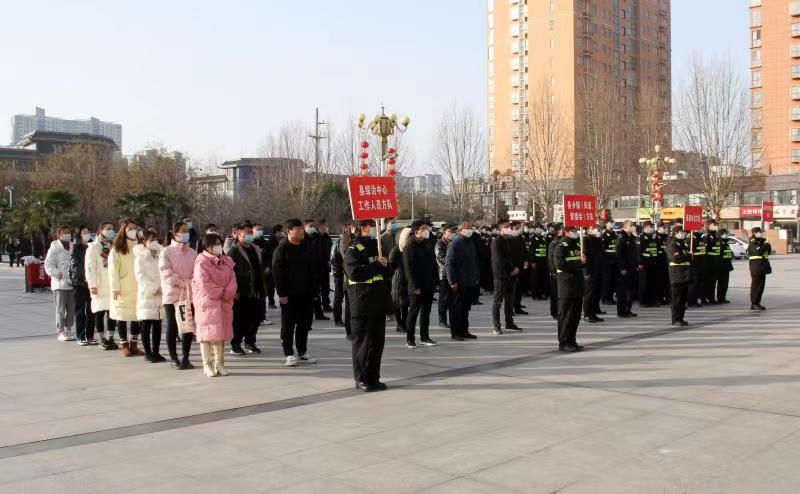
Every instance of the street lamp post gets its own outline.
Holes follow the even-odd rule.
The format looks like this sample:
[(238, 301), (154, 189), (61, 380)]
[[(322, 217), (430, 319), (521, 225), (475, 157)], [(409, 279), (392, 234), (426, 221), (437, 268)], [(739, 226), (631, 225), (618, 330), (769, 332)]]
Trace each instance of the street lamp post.
[(9, 194), (9, 207), (13, 207), (13, 194), (14, 186), (12, 185), (8, 186), (6, 186), (5, 189)]
[[(655, 156), (650, 158), (645, 157), (639, 158), (639, 164), (647, 169), (650, 192), (653, 205), (653, 219), (654, 223), (659, 223), (659, 209), (663, 202), (663, 188), (665, 184), (664, 180), (664, 172), (668, 170), (676, 164), (676, 159), (668, 157), (660, 157), (661, 146), (656, 144), (655, 149)], [(637, 219), (638, 213), (639, 208), (637, 208)]]
[[(404, 133), (407, 129), (410, 123), (410, 119), (407, 115), (398, 122), (397, 114), (386, 115), (384, 107), (382, 105), (380, 114), (373, 117), (368, 126), (368, 130), (374, 135), (381, 139), (380, 174), (383, 175), (385, 171), (384, 165), (388, 164), (392, 169), (396, 153), (390, 152), (388, 145), (388, 140), (390, 136), (395, 134), (395, 132)], [(366, 115), (362, 113), (358, 116), (357, 123), (358, 127), (363, 129), (366, 121)]]

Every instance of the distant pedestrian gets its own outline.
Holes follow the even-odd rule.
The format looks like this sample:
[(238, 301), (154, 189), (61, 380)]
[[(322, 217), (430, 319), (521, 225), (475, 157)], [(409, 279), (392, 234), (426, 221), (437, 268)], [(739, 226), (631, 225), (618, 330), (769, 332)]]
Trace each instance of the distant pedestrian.
[(458, 234), (448, 248), (445, 260), (445, 267), (447, 278), (453, 293), (452, 311), (450, 315), (451, 338), (456, 341), (463, 341), (467, 339), (477, 339), (477, 336), (469, 332), (469, 314), (479, 288), (481, 270), (476, 245), (472, 238), (474, 232), (471, 222), (465, 221), (459, 226)]
[(79, 345), (83, 346), (96, 345), (97, 341), (94, 337), (94, 319), (90, 302), (90, 291), (86, 280), (85, 267), (86, 254), (90, 243), (94, 240), (94, 236), (86, 226), (78, 226), (78, 233), (73, 244), (71, 255), (71, 261), (69, 273), (74, 292), (75, 302), (74, 306), (76, 333)]
[(407, 287), (410, 305), (406, 327), (406, 346), (411, 349), (416, 348), (415, 334), (417, 319), (419, 319), (420, 334), (420, 344), (424, 346), (435, 346), (439, 344), (430, 337), (429, 330), (431, 309), (438, 277), (435, 254), (429, 246), (430, 234), (430, 227), (422, 221), (416, 220), (411, 225), (407, 244), (403, 254), (403, 266), (407, 280)]
[(67, 225), (60, 225), (56, 232), (56, 240), (52, 240), (44, 262), (44, 270), (51, 279), (51, 289), (54, 293), (56, 314), (56, 325), (58, 337), (58, 341), (74, 341), (75, 337), (72, 332), (74, 321), (74, 290), (69, 277), (69, 272), (71, 260), (72, 238), (72, 231)]
[(771, 252), (771, 246), (760, 227), (752, 228), (752, 235), (749, 241), (748, 250), (749, 268), (751, 276), (751, 286), (750, 295), (751, 305), (750, 309), (754, 311), (762, 311), (767, 309), (761, 304), (763, 293), (765, 288), (766, 276), (772, 273), (772, 269), (769, 259)]
[(669, 274), (671, 290), (670, 298), (671, 312), (671, 321), (673, 326), (685, 327), (689, 325), (685, 318), (685, 313), (687, 305), (688, 288), (691, 277), (691, 253), (686, 240), (687, 235), (681, 226), (673, 226), (672, 234), (667, 241), (666, 253), (669, 264)]

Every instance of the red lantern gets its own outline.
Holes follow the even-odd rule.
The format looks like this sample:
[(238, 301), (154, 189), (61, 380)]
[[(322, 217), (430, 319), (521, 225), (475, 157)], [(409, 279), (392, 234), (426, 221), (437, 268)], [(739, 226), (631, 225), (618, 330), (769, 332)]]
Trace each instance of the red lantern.
[(367, 149), (369, 146), (368, 142), (366, 141), (362, 141), (360, 145), (362, 149)]
[(392, 154), (396, 153), (396, 149), (394, 148), (389, 148), (387, 151), (388, 154)]
[(391, 158), (386, 162), (390, 165), (395, 165), (396, 161), (394, 158)]
[(396, 172), (394, 169), (389, 169), (388, 171), (388, 175), (393, 176), (397, 173)]
[(360, 158), (366, 160), (368, 157), (369, 156), (368, 153), (365, 152), (360, 154)]
[(369, 167), (370, 166), (366, 163), (361, 163), (360, 168), (363, 170), (367, 170)]

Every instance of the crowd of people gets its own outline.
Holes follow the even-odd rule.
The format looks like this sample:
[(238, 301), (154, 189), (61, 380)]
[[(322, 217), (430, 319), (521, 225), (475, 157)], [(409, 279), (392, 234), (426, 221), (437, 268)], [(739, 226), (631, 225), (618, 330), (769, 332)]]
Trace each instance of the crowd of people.
[[(386, 389), (379, 376), (388, 318), (396, 321), (396, 331), (405, 334), (407, 349), (438, 346), (430, 331), (434, 300), (440, 327), (449, 329), (451, 340), (462, 342), (478, 338), (470, 329), (470, 311), (484, 293), (493, 293), (492, 312), (493, 335), (523, 331), (514, 316), (527, 314), (525, 300), (550, 300), (550, 315), (558, 321), (558, 345), (561, 352), (582, 351), (576, 332), (582, 319), (592, 324), (604, 322), (605, 306), (615, 306), (617, 318), (634, 318), (633, 301), (643, 308), (671, 305), (671, 324), (686, 327), (685, 309), (726, 303), (733, 256), (726, 232), (710, 219), (699, 232), (684, 232), (682, 225), (625, 222), (619, 227), (612, 221), (581, 230), (552, 223), (547, 225), (510, 221), (474, 228), (470, 221), (438, 227), (421, 219), (401, 228), (395, 220), (386, 220), (382, 233), (373, 220), (344, 224), (335, 239), (329, 233), (325, 221), (291, 219), (267, 232), (262, 224), (243, 221), (223, 234), (211, 223), (199, 234), (188, 217), (174, 224), (164, 245), (156, 227), (145, 228), (137, 221), (103, 222), (94, 233), (89, 227), (60, 226), (44, 260), (55, 298), (57, 339), (119, 352), (125, 357), (142, 356), (151, 364), (167, 360), (161, 353), (162, 323), (166, 321), (166, 347), (172, 367), (179, 370), (193, 369), (189, 356), (194, 340), (199, 343), (205, 376), (228, 376), (224, 355), (258, 354), (258, 327), (271, 324), (269, 310), (280, 308), (280, 338), (286, 367), (315, 363), (307, 344), (314, 320), (329, 320), (329, 312), (352, 345), (354, 379), (359, 390), (374, 391)], [(748, 251), (751, 279), (750, 310), (760, 311), (771, 250), (761, 228), (752, 229)]]

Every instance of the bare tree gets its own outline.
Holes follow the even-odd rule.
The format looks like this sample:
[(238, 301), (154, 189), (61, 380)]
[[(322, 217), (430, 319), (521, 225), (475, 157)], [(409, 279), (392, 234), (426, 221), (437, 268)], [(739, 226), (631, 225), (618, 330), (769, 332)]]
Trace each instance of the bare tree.
[(470, 199), (472, 195), (468, 180), (482, 174), (485, 169), (485, 138), (483, 125), (470, 108), (453, 104), (444, 114), (441, 120), (435, 146), (435, 152), (433, 160), (434, 167), (443, 177), (446, 183), (446, 189), (449, 195), (452, 209), (461, 218), (465, 217), (471, 209)]
[(528, 114), (520, 130), (520, 170), (522, 177), (520, 184), (534, 201), (534, 209), (544, 218), (549, 217), (554, 205), (559, 202), (564, 181), (572, 175), (574, 164), (574, 130), (563, 107), (557, 104), (552, 93), (544, 82), (540, 89), (529, 101)]
[(689, 176), (688, 182), (702, 195), (710, 212), (717, 218), (730, 196), (735, 190), (735, 170), (743, 170), (749, 161), (751, 134), (748, 89), (737, 69), (729, 58), (706, 60), (696, 54), (691, 61), (689, 74), (676, 95), (675, 102), (675, 129), (676, 147), (688, 153), (686, 162), (682, 163)]

